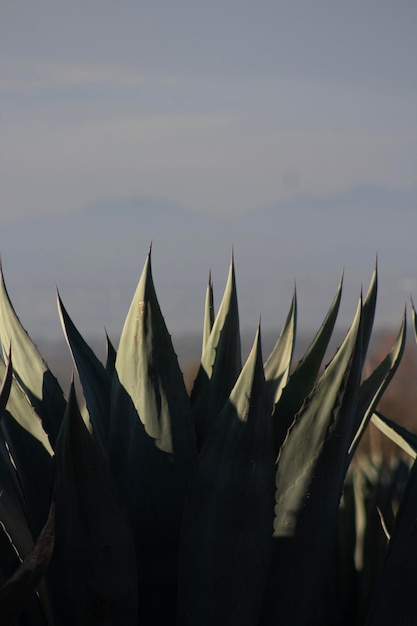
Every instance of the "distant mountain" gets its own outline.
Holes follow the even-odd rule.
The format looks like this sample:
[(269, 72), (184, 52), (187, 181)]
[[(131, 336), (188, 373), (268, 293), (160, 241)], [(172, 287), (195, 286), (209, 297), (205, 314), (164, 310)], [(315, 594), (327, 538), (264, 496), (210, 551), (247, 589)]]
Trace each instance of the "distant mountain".
[(227, 274), (232, 247), (234, 252), (242, 329), (255, 330), (260, 314), (264, 329), (274, 328), (278, 333), (285, 319), (296, 279), (299, 307), (299, 328), (311, 332), (319, 326), (336, 289), (341, 273), (345, 269), (343, 305), (340, 314), (340, 326), (347, 325), (352, 317), (362, 284), (367, 287), (377, 253), (379, 258), (380, 284), (376, 324), (397, 327), (410, 291), (417, 297), (417, 189), (399, 192), (363, 186), (329, 198), (299, 198), (288, 203), (265, 207), (237, 218), (204, 215), (152, 198), (107, 200), (62, 216), (33, 218), (7, 223), (0, 228), (0, 248), (9, 294), (22, 321), (32, 336), (58, 336), (61, 332), (55, 305), (55, 287), (57, 283), (64, 302), (75, 323), (84, 334), (101, 334), (105, 325), (116, 342), (151, 241), (154, 281), (161, 306), (171, 333), (200, 332), (208, 271), (212, 269), (217, 307), (220, 300)]

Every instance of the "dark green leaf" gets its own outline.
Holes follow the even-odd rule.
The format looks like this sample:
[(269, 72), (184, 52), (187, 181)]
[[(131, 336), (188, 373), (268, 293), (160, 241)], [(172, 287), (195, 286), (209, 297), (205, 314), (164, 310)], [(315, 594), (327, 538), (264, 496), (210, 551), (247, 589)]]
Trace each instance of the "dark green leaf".
[(62, 325), (72, 357), (80, 379), (92, 428), (93, 435), (104, 457), (108, 459), (108, 443), (110, 423), (110, 404), (112, 379), (100, 361), (78, 331), (67, 312), (58, 293), (57, 296), (58, 308)]
[(296, 332), (297, 306), (296, 293), (294, 289), (294, 294), (286, 321), (281, 333), (269, 357), (264, 365), (265, 376), (267, 387), (267, 392), (272, 408), (277, 403), (287, 382), (290, 371), (291, 362), (294, 348)]
[(353, 426), (354, 431), (356, 431), (349, 453), (348, 462), (350, 462), (362, 436), (381, 397), (395, 373), (397, 369), (404, 351), (406, 336), (406, 318), (404, 313), (402, 324), (397, 337), (391, 350), (375, 370), (371, 373), (367, 379), (363, 381), (360, 388), (358, 408)]
[(48, 513), (50, 502), (50, 492), (52, 477), (52, 451), (47, 437), (41, 426), (40, 421), (29, 404), (25, 395), (14, 380), (10, 378), (12, 364), (10, 358), (6, 368), (0, 357), (0, 373), (5, 372), (5, 380), (9, 391), (5, 408), (0, 415), (0, 479), (4, 488), (18, 501), (25, 515), (28, 524), (34, 537), (39, 534), (45, 522)]
[(36, 626), (46, 623), (46, 619), (37, 602), (34, 593), (43, 578), (51, 557), (54, 544), (54, 509), (53, 504), (48, 519), (32, 550), (0, 589), (0, 623), (4, 626), (18, 624), (17, 620), (26, 607), (31, 611), (30, 625)]
[(106, 371), (112, 379), (114, 373), (115, 367), (115, 363), (117, 354), (115, 349), (106, 331)]
[(103, 459), (80, 414), (72, 383), (67, 407), (56, 447), (56, 481), (54, 498), (56, 507), (55, 532), (55, 546), (47, 576), (47, 580), (55, 622), (61, 626), (118, 624), (137, 626), (137, 582), (133, 543), (128, 518), (107, 465)]
[(415, 460), (417, 457), (417, 436), (395, 422), (385, 417), (380, 412), (374, 412), (371, 417), (371, 420), (374, 425), (390, 439)]
[[(10, 491), (1, 466), (0, 471), (0, 587), (8, 581), (21, 566), (23, 560), (29, 556), (35, 545), (20, 503), (18, 494), (14, 490)], [(36, 595), (33, 593), (23, 608), (23, 597), (19, 606), (22, 610), (22, 624), (29, 624), (35, 626), (45, 626), (45, 617), (48, 613), (48, 604), (43, 584), (41, 582)], [(6, 593), (0, 601), (1, 624), (6, 623), (6, 612), (10, 607)]]
[(7, 410), (1, 422), (2, 435), (7, 445), (7, 449), (12, 461), (12, 468), (17, 477), (19, 486), (24, 498), (24, 509), (27, 521), (34, 537), (38, 536), (46, 520), (48, 514), (53, 480), (53, 459), (38, 440), (23, 428), (19, 424)]
[[(41, 421), (39, 417), (35, 412), (32, 406), (30, 405), (27, 396), (13, 378), (6, 405), (6, 412), (12, 416), (20, 426), (33, 436), (44, 448), (47, 453), (52, 457), (53, 451), (46, 433), (42, 427)], [(0, 356), (0, 375), (4, 381), (6, 374), (6, 365)]]
[(340, 304), (343, 283), (341, 279), (336, 293), (325, 318), (313, 341), (290, 377), (275, 408), (273, 417), (275, 438), (275, 448), (277, 455), (289, 428), (305, 399), (310, 393), (315, 383), (334, 328)]
[(224, 408), (212, 429), (200, 455), (187, 500), (184, 516), (181, 552), (178, 624), (190, 626), (221, 624), (248, 626), (257, 624), (269, 565), (272, 539), (274, 476), (274, 457), (270, 408), (266, 393), (259, 332), (254, 346)]
[(363, 303), (362, 344), (362, 355), (363, 361), (365, 360), (369, 344), (374, 321), (376, 307), (377, 297), (378, 279), (377, 262), (376, 262), (367, 293)]
[(8, 295), (4, 280), (2, 269), (0, 265), (0, 341), (4, 355), (8, 353), (12, 345), (14, 370), (16, 378), (40, 417), (44, 428), (48, 435), (52, 446), (54, 446), (66, 404), (61, 388), (18, 318), (14, 310)]
[(417, 574), (417, 528), (416, 524), (417, 514), (417, 465), (415, 461), (407, 482), (406, 488), (395, 519), (386, 556), (375, 590), (374, 597), (366, 624), (370, 626), (408, 626), (417, 623), (417, 603), (415, 591), (415, 582)]
[(175, 616), (179, 534), (185, 495), (197, 455), (190, 403), (174, 349), (158, 303), (153, 284), (149, 254), (124, 325), (117, 354), (115, 374), (113, 381), (111, 411), (111, 468), (129, 512), (134, 534), (139, 570), (141, 613), (143, 621), (173, 620)]
[(157, 447), (168, 454), (174, 454), (176, 464), (189, 474), (194, 464), (196, 457), (195, 441), (189, 400), (182, 375), (175, 352), (158, 303), (153, 283), (151, 268), (151, 257), (149, 253), (122, 332), (116, 362), (117, 384), (127, 392), (147, 433), (154, 441)]
[(2, 545), (0, 548), (0, 569), (5, 577), (9, 577), (19, 564), (19, 559), (24, 559), (33, 547), (33, 539), (26, 520), (21, 503), (21, 499), (15, 488), (11, 487), (11, 482), (5, 474), (4, 469), (4, 465), (2, 463), (0, 478), (0, 526), (4, 535), (2, 539)]
[(0, 391), (0, 421), (5, 410), (9, 397), (12, 384), (12, 375), (13, 373), (11, 357), (11, 353), (9, 350), (9, 355), (7, 360), (7, 364), (1, 386)]
[(208, 341), (211, 331), (213, 327), (215, 317), (213, 295), (213, 287), (211, 277), (211, 271), (209, 277), (206, 293), (204, 315), (203, 330), (202, 353), (203, 353)]
[(227, 281), (221, 304), (202, 355), (201, 362), (191, 394), (191, 402), (195, 419), (198, 447), (201, 448), (210, 430), (213, 423), (227, 401), (241, 370), (241, 351), (238, 307), (233, 256), (232, 258)]
[(322, 375), (314, 389), (298, 413), (283, 445), (277, 462), (273, 560), (264, 607), (262, 625), (279, 623), (285, 626), (299, 626), (309, 623), (314, 623), (322, 586), (336, 529), (339, 504), (346, 468), (346, 458), (352, 439), (352, 424), (356, 411), (362, 364), (361, 337), (362, 305), (360, 301), (354, 321), (342, 345)]

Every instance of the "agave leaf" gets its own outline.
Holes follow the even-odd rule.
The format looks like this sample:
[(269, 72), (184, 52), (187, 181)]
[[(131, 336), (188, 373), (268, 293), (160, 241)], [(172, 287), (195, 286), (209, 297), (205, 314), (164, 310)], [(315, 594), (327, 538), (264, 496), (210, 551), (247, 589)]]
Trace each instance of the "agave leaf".
[[(4, 436), (3, 432), (0, 430), (0, 522), (4, 522), (4, 509), (6, 498), (11, 498), (14, 503), (18, 508), (26, 522), (28, 515), (25, 499), (20, 485), (17, 476)], [(22, 513), (24, 509), (26, 513)]]
[[(47, 453), (52, 457), (53, 451), (47, 435), (42, 426), (41, 420), (30, 404), (26, 395), (13, 378), (6, 405), (6, 412), (12, 416), (20, 426), (33, 436), (44, 448)], [(0, 356), (0, 375), (5, 381), (6, 373), (6, 365)], [(10, 359), (9, 359), (7, 368), (10, 366)]]
[(273, 558), (261, 623), (297, 626), (313, 622), (320, 596), (323, 579), (336, 529), (339, 505), (346, 468), (346, 458), (352, 438), (352, 423), (355, 416), (362, 364), (361, 342), (362, 338), (362, 304), (360, 300), (353, 323), (342, 345), (320, 378), (317, 384), (298, 414), (281, 449), (277, 463)]
[(297, 309), (296, 291), (294, 291), (293, 297), (288, 315), (285, 324), (279, 337), (269, 357), (264, 365), (265, 376), (267, 387), (267, 391), (272, 407), (278, 402), (284, 387), (287, 384), (295, 342)]
[(197, 455), (190, 403), (174, 349), (157, 300), (151, 273), (151, 258), (149, 254), (124, 325), (117, 354), (115, 374), (113, 380), (111, 410), (110, 464), (130, 516), (134, 534), (137, 558), (140, 568), (139, 577), (142, 620), (155, 622), (174, 619), (175, 614), (179, 535), (185, 495)]
[(417, 529), (415, 521), (417, 517), (417, 465), (414, 461), (407, 483), (394, 523), (387, 551), (374, 593), (374, 598), (368, 615), (367, 626), (391, 626), (395, 624), (400, 626), (417, 623), (417, 605), (414, 582), (417, 575), (417, 562), (415, 557), (417, 550)]
[(374, 412), (371, 417), (371, 420), (374, 425), (390, 439), (415, 460), (417, 457), (417, 436), (395, 422), (385, 417), (379, 412)]
[(62, 418), (65, 410), (66, 402), (60, 386), (22, 325), (14, 310), (7, 292), (4, 280), (3, 271), (0, 265), (0, 341), (4, 354), (8, 354), (11, 344), (13, 349), (13, 364), (16, 378), (40, 417), (44, 428), (48, 435), (51, 445), (54, 446)]
[(3, 380), (0, 390), (0, 420), (5, 410), (9, 397), (12, 384), (13, 374), (11, 355), (11, 351), (10, 349), (7, 361), (7, 365), (4, 373)]
[(337, 534), (330, 567), (326, 577), (323, 596), (321, 600), (321, 619), (320, 624), (343, 626), (351, 626), (359, 623), (357, 619), (359, 594), (358, 593), (358, 573), (355, 567), (354, 556), (357, 539), (356, 533), (357, 529), (356, 523), (357, 511), (352, 477), (348, 474), (344, 484), (343, 495), (339, 509), (337, 528)]
[(23, 508), (25, 503), (24, 498), (19, 485), (12, 473), (13, 468), (10, 459), (6, 459), (3, 453), (4, 449), (2, 444), (0, 456), (0, 526), (3, 530), (7, 539), (0, 549), (0, 568), (6, 576), (10, 576), (19, 563), (16, 559), (19, 555), (22, 559), (29, 553), (33, 546), (32, 534), (29, 529), (26, 517)]
[(417, 315), (415, 307), (413, 302), (411, 299), (412, 319), (414, 335), (417, 342)]
[(115, 367), (115, 363), (117, 354), (115, 349), (106, 331), (106, 371), (112, 379), (114, 373)]
[(62, 326), (76, 368), (81, 382), (94, 437), (104, 458), (108, 459), (108, 442), (110, 422), (110, 406), (112, 378), (90, 347), (83, 338), (69, 316), (58, 293), (57, 294), (58, 308)]
[(190, 471), (195, 462), (196, 452), (190, 405), (183, 378), (173, 346), (161, 312), (154, 288), (151, 267), (151, 253), (149, 252), (141, 277), (126, 318), (120, 341), (116, 362), (117, 381), (129, 395), (147, 434), (154, 440), (157, 447), (169, 454), (174, 454), (176, 463)]
[(130, 526), (126, 512), (106, 463), (103, 459), (81, 416), (75, 396), (74, 384), (72, 382), (67, 407), (56, 447), (55, 522), (55, 547), (47, 574), (47, 581), (55, 623), (61, 626), (79, 624), (106, 624), (113, 623), (137, 626), (137, 585), (133, 543)]
[[(274, 536), (293, 536), (296, 530), (298, 520), (294, 513), (299, 512), (302, 508), (313, 478), (315, 465), (332, 436), (343, 434), (346, 440), (350, 433), (349, 423), (353, 418), (354, 399), (347, 396), (347, 392), (356, 386), (358, 375), (357, 361), (359, 360), (358, 350), (361, 315), (361, 306), (359, 306), (353, 324), (342, 345), (326, 369), (298, 415), (281, 451), (278, 461), (276, 488), (277, 503), (274, 530)], [(344, 410), (343, 401), (349, 410), (345, 418)]]
[(0, 356), (0, 375), (4, 375), (4, 380), (1, 395), (1, 402), (3, 409), (0, 413), (0, 471), (3, 488), (14, 494), (14, 498), (18, 500), (26, 517), (27, 522), (34, 536), (39, 534), (45, 522), (49, 509), (51, 480), (52, 476), (52, 449), (38, 417), (34, 412), (25, 395), (11, 376), (12, 370), (12, 361), (10, 357), (6, 367)]
[(383, 526), (381, 522), (383, 513), (384, 521), (391, 529), (393, 518), (393, 487), (398, 489), (398, 483), (395, 475), (397, 471), (384, 462), (375, 463), (367, 455), (357, 455), (349, 470), (349, 475), (354, 485), (354, 498), (355, 518), (353, 522), (356, 538), (356, 544), (352, 553), (354, 556), (357, 575), (357, 583), (354, 601), (357, 606), (357, 613), (356, 620), (350, 623), (364, 624), (376, 583), (386, 550), (387, 540)]
[[(8, 606), (7, 597), (0, 598), (0, 623), (4, 626), (16, 626), (19, 624), (28, 624), (35, 626), (46, 626), (45, 616), (40, 604), (39, 597), (34, 593), (27, 601), (25, 606), (21, 605), (22, 612), (20, 621), (16, 621), (13, 614), (8, 613)], [(22, 562), (17, 553), (16, 548), (11, 541), (9, 534), (6, 531), (2, 522), (0, 522), (0, 590), (13, 575), (16, 570), (20, 567)]]
[[(54, 544), (54, 508), (52, 504), (47, 521), (32, 550), (0, 589), (0, 623), (6, 625), (18, 624), (18, 618), (27, 607), (31, 611), (30, 624), (34, 626), (46, 624), (46, 619), (39, 606), (36, 598), (33, 594), (35, 590), (40, 584), (50, 560)], [(27, 606), (31, 600), (32, 606)]]
[[(4, 509), (5, 498), (1, 499), (4, 493), (15, 500), (14, 506), (21, 510), (21, 507), (25, 507), (25, 501), (16, 473), (4, 435), (3, 429), (3, 425), (5, 410), (12, 382), (12, 365), (11, 358), (9, 358), (0, 393), (0, 513)], [(4, 522), (4, 510), (2, 517), (0, 514), (0, 521)]]
[(321, 326), (305, 354), (299, 362), (290, 377), (275, 408), (273, 416), (275, 439), (275, 449), (277, 454), (286, 436), (288, 429), (293, 421), (294, 417), (300, 409), (302, 404), (313, 388), (333, 331), (339, 309), (342, 291), (343, 281), (343, 276), (339, 283), (337, 291)]
[(203, 353), (208, 341), (211, 331), (213, 327), (215, 316), (213, 294), (213, 287), (211, 277), (211, 271), (209, 277), (206, 293), (205, 304), (204, 317), (203, 330), (202, 353)]
[[(0, 588), (7, 582), (21, 566), (23, 560), (30, 554), (34, 546), (34, 542), (21, 506), (19, 496), (14, 490), (10, 491), (2, 466), (0, 472)], [(23, 599), (20, 607), (23, 611), (22, 616), (22, 624), (27, 623), (36, 626), (44, 626), (46, 622), (44, 617), (45, 611), (41, 608), (38, 596), (33, 594), (23, 609)], [(6, 609), (10, 607), (6, 595), (0, 594), (0, 624), (10, 623), (6, 613)], [(41, 603), (46, 607), (47, 603), (42, 589), (40, 588)]]
[[(44, 523), (48, 512), (53, 468), (52, 458), (41, 443), (19, 424), (10, 412), (6, 410), (1, 421), (0, 450), (1, 481), (4, 488), (8, 491), (12, 490), (19, 501), (28, 524), (34, 536), (38, 535)], [(31, 407), (27, 404), (28, 412), (32, 411)], [(9, 486), (4, 486), (7, 479)]]
[(375, 313), (377, 298), (378, 278), (377, 259), (376, 261), (368, 290), (363, 303), (363, 308), (362, 339), (362, 359), (365, 360), (371, 336)]
[(13, 468), (17, 476), (18, 482), (24, 496), (24, 508), (28, 523), (33, 535), (38, 536), (44, 524), (48, 514), (50, 503), (50, 495), (53, 478), (53, 459), (37, 439), (19, 425), (19, 424), (7, 410), (1, 422), (1, 427), (4, 439), (7, 443), (8, 452), (12, 460)]
[[(9, 532), (15, 535), (19, 549), (25, 552), (31, 544), (31, 539), (23, 509), (26, 505), (25, 499), (16, 472), (4, 434), (3, 427), (6, 411), (5, 411), (12, 383), (12, 362), (9, 354), (8, 364), (6, 368), (0, 393), (0, 523), (7, 534), (7, 528)], [(3, 563), (3, 558), (0, 558), (0, 562)]]
[(406, 317), (404, 312), (402, 324), (393, 346), (391, 350), (375, 370), (371, 373), (367, 379), (362, 382), (359, 395), (359, 403), (355, 421), (353, 427), (356, 433), (349, 451), (348, 462), (350, 462), (362, 436), (381, 397), (396, 371), (400, 362), (404, 351), (406, 338)]
[(242, 368), (238, 307), (233, 255), (223, 297), (210, 334), (203, 352), (199, 369), (191, 394), (191, 402), (195, 420), (198, 448), (201, 448), (215, 420), (225, 404)]
[(201, 626), (212, 624), (245, 625), (257, 625), (269, 565), (272, 539), (274, 476), (274, 457), (270, 408), (266, 392), (260, 343), (259, 331), (250, 355), (231, 393), (229, 402), (224, 407), (201, 452), (190, 487), (185, 510), (181, 546), (178, 625)]

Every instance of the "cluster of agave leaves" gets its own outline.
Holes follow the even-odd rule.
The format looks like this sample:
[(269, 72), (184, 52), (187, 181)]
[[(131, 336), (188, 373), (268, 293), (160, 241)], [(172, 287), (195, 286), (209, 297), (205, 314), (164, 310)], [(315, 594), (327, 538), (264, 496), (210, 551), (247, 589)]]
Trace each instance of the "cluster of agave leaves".
[[(206, 295), (201, 362), (191, 393), (187, 393), (177, 358), (155, 294), (149, 251), (116, 351), (107, 337), (107, 360), (103, 365), (77, 330), (58, 295), (58, 311), (85, 398), (86, 413), (78, 406), (73, 381), (67, 397), (19, 321), (8, 296), (2, 274), (0, 285), (0, 341), (5, 359), (0, 359), (0, 572), (0, 620), (3, 625), (145, 624), (287, 626), (319, 624), (340, 515), (339, 505), (347, 471), (368, 422), (372, 420), (415, 459), (417, 447), (415, 438), (374, 411), (396, 369), (405, 346), (405, 315), (391, 351), (365, 380), (362, 374), (375, 313), (377, 286), (376, 267), (366, 297), (360, 296), (353, 322), (337, 352), (322, 372), (321, 365), (335, 325), (342, 291), (342, 280), (326, 316), (307, 351), (297, 364), (292, 363), (296, 331), (296, 292), (284, 325), (268, 360), (263, 360), (259, 327), (247, 361), (242, 365), (234, 264), (232, 260), (222, 301), (215, 316), (211, 280)], [(396, 518), (374, 597), (368, 611), (368, 625), (417, 623), (417, 606), (411, 600), (416, 569), (417, 470), (413, 465)]]

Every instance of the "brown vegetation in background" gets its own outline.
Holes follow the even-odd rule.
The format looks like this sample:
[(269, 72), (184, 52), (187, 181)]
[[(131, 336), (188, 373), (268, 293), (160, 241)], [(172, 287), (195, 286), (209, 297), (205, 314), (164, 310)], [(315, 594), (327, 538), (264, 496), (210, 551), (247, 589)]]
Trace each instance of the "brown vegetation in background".
[[(385, 416), (403, 426), (412, 432), (417, 433), (417, 346), (414, 337), (408, 339), (402, 359), (394, 376), (376, 409)], [(398, 448), (392, 443), (371, 423), (361, 442), (360, 449), (368, 452), (375, 456), (389, 456), (393, 453), (398, 453)], [(389, 351), (395, 340), (395, 332), (387, 332), (380, 335), (374, 349), (371, 353), (365, 372), (365, 376), (377, 366)]]

